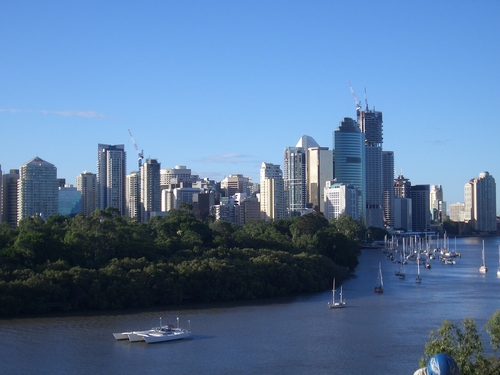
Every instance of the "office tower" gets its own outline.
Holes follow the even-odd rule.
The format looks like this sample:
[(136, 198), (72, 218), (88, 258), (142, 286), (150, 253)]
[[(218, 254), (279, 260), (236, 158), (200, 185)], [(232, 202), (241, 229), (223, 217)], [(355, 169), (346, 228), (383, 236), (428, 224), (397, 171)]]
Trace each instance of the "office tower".
[(445, 218), (446, 220), (446, 204), (443, 198), (443, 190), (441, 185), (430, 185), (430, 202), (431, 222), (436, 223), (442, 223)]
[(11, 169), (8, 174), (2, 174), (2, 221), (9, 223), (11, 227), (15, 227), (17, 224), (17, 213), (18, 205), (17, 201), (18, 189), (19, 169)]
[[(470, 217), (470, 221), (473, 229), (479, 232), (492, 233), (497, 231), (496, 218), (496, 183), (494, 178), (487, 172), (480, 173), (478, 178), (473, 178), (465, 186), (465, 215)], [(466, 211), (470, 208), (470, 214)]]
[(250, 177), (245, 177), (241, 174), (231, 174), (224, 178), (221, 182), (221, 189), (224, 193), (224, 196), (229, 197), (234, 195), (238, 193), (244, 193), (250, 196), (251, 190), (252, 181)]
[(354, 120), (346, 117), (341, 121), (338, 129), (334, 133), (334, 147), (335, 151), (334, 170), (335, 179), (337, 183), (352, 184), (358, 191), (358, 204), (359, 216), (364, 223), (365, 221), (365, 145), (364, 133), (362, 133)]
[(307, 206), (307, 147), (309, 145), (319, 146), (311, 137), (305, 135), (300, 138), (295, 147), (291, 146), (285, 148), (284, 153), (284, 163), (283, 174), (285, 197), (285, 203), (287, 207), (289, 217), (299, 216), (303, 213)]
[(366, 194), (365, 198), (366, 210), (365, 208), (366, 222), (366, 228), (370, 226), (384, 228), (383, 192), (382, 155), (382, 145), (383, 141), (382, 130), (382, 112), (369, 110), (367, 105), (366, 110), (357, 112), (358, 121), (358, 125), (361, 131), (365, 136), (365, 190)]
[(430, 185), (412, 185), (410, 194), (412, 201), (412, 230), (416, 232), (425, 232), (430, 230), (430, 209), (429, 211), (430, 203)]
[(57, 168), (52, 164), (36, 156), (35, 158), (22, 165), (19, 170), (18, 193), (18, 207), (17, 224), (22, 219), (26, 217), (39, 216), (44, 219), (58, 214), (58, 189)]
[(261, 220), (270, 221), (277, 219), (285, 218), (286, 214), (284, 194), (284, 190), (283, 175), (279, 165), (263, 162), (260, 171), (260, 204)]
[(465, 220), (465, 203), (463, 202), (456, 202), (458, 203), (454, 203), (450, 204), (450, 220), (456, 222), (464, 222)]
[(187, 169), (186, 166), (176, 166), (172, 169), (160, 169), (160, 183), (162, 189), (172, 188), (172, 186), (179, 186), (183, 182), (185, 187), (190, 186), (187, 184), (193, 184), (197, 182), (200, 176), (196, 175), (191, 175), (191, 169)]
[(82, 212), (82, 197), (81, 193), (77, 189), (77, 188), (69, 184), (68, 184), (63, 187), (59, 187), (58, 196), (58, 213), (63, 216), (68, 216), (73, 217)]
[(126, 176), (126, 202), (125, 215), (132, 218), (136, 218), (138, 222), (141, 216), (140, 213), (141, 208), (140, 201), (140, 175), (138, 171), (134, 171), (127, 175)]
[(329, 219), (333, 218), (337, 219), (344, 214), (349, 216), (355, 220), (360, 220), (359, 216), (360, 210), (358, 206), (359, 203), (358, 198), (359, 192), (354, 186), (349, 184), (337, 183), (333, 181), (329, 181), (325, 183), (324, 192), (324, 214), (325, 218)]
[(116, 145), (98, 144), (97, 179), (97, 189), (98, 208), (104, 210), (108, 207), (116, 208), (123, 216), (125, 213), (125, 191), (126, 169), (126, 153), (123, 145)]
[(324, 212), (325, 210), (324, 204), (325, 204), (324, 196), (326, 183), (333, 180), (333, 152), (326, 147), (310, 147), (307, 151), (307, 184), (308, 204), (312, 206), (313, 209), (319, 212)]
[(396, 196), (394, 199), (394, 230), (401, 230), (407, 232), (411, 232), (413, 228), (412, 215), (412, 199)]
[(404, 198), (410, 198), (411, 189), (411, 185), (410, 181), (401, 174), (394, 180), (394, 191), (395, 197)]
[(395, 195), (394, 188), (394, 151), (382, 151), (382, 184), (383, 200), (384, 218), (384, 222), (386, 227), (394, 227), (394, 199)]
[(141, 220), (146, 223), (149, 220), (151, 212), (157, 212), (161, 211), (161, 200), (160, 177), (160, 163), (155, 159), (147, 159), (145, 163), (142, 165), (140, 174), (141, 178), (141, 206), (142, 210), (141, 215)]
[(76, 188), (81, 194), (81, 204), (82, 208), (81, 213), (86, 216), (90, 216), (97, 208), (97, 175), (91, 172), (85, 171), (76, 177)]

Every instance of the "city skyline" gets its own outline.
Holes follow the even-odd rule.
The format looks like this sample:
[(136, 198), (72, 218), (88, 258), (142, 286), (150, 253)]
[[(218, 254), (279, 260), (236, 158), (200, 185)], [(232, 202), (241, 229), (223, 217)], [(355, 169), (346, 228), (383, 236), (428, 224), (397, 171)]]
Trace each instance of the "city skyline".
[(496, 19), (500, 11), (499, 2), (463, 3), (422, 1), (394, 9), (393, 4), (363, 1), (352, 4), (285, 2), (192, 3), (122, 4), (118, 13), (115, 5), (92, 2), (68, 4), (52, 1), (37, 4), (6, 3), (0, 18), (5, 60), (0, 61), (0, 77), (4, 85), (0, 95), (0, 120), (4, 144), (0, 151), (0, 164), (5, 174), (37, 156), (57, 166), (58, 176), (75, 186), (76, 176), (87, 170), (96, 173), (95, 146), (99, 144), (124, 144), (127, 155), (127, 173), (137, 169), (137, 157), (127, 129), (132, 132), (145, 157), (157, 159), (165, 169), (184, 164), (199, 176), (220, 180), (231, 174), (243, 174), (258, 182), (261, 162), (283, 165), (283, 151), (304, 135), (312, 136), (320, 146), (332, 149), (332, 135), (344, 117), (355, 118), (355, 105), (348, 85), (350, 79), (358, 100), (369, 105), (384, 114), (384, 150), (394, 151), (396, 175), (401, 173), (413, 183), (442, 185), (447, 204), (464, 201), (464, 183), (485, 171), (498, 179), (500, 168), (495, 152), (498, 130), (493, 122), (500, 78), (493, 74), (500, 58), (496, 40), (499, 30)]

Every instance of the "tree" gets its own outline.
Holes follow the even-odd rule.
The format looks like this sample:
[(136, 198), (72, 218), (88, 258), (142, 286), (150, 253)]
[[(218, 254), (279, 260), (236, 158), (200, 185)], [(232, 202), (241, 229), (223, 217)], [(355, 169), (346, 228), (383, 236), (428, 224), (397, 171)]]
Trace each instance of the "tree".
[[(445, 353), (451, 355), (455, 360), (461, 371), (461, 375), (475, 375), (500, 374), (500, 361), (494, 356), (486, 357), (483, 352), (483, 346), (475, 322), (472, 318), (465, 318), (460, 325), (445, 320), (440, 328), (435, 331), (430, 332), (430, 341), (425, 344), (424, 351), (424, 355), (420, 360), (420, 366), (425, 367), (429, 359), (436, 354), (441, 353)], [(497, 310), (490, 318), (485, 327), (490, 336), (490, 342), (495, 353), (500, 345), (500, 310)]]

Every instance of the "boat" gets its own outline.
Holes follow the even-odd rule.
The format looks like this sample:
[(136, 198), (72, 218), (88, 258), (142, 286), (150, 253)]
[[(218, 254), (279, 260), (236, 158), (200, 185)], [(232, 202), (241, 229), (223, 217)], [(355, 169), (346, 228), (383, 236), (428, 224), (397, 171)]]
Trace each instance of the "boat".
[(417, 276), (415, 282), (419, 284), (423, 281), (422, 280), (420, 276), (420, 262), (421, 261), (417, 260)]
[[(144, 337), (143, 338), (148, 344), (155, 343), (170, 341), (192, 338), (192, 334), (190, 329), (184, 329), (179, 327), (179, 318), (177, 318), (177, 328), (173, 328), (170, 326), (165, 327), (161, 327), (161, 329), (154, 332), (150, 332), (145, 334), (138, 334)], [(190, 322), (188, 319), (188, 325)]]
[(484, 246), (484, 241), (483, 239), (482, 246), (482, 263), (479, 269), (479, 272), (482, 273), (486, 273), (488, 269), (485, 263)]
[(330, 309), (337, 308), (342, 308), (346, 306), (346, 303), (344, 299), (343, 301), (342, 287), (341, 285), (340, 294), (340, 300), (339, 302), (335, 302), (335, 277), (333, 280), (332, 298), (332, 302), (328, 302), (328, 306)]
[(381, 268), (381, 264), (379, 261), (379, 268), (378, 272), (377, 281), (376, 285), (374, 289), (374, 292), (380, 294), (384, 292), (383, 281), (382, 273)]
[[(191, 337), (191, 333), (190, 330), (183, 329), (179, 327), (179, 318), (177, 318), (177, 328), (170, 324), (166, 325), (162, 325), (160, 317), (160, 326), (149, 330), (137, 331), (133, 331), (117, 333), (112, 333), (116, 340), (125, 340), (127, 339), (131, 342), (145, 341), (156, 342), (165, 341), (176, 340), (184, 338)], [(160, 341), (159, 338), (164, 338)], [(151, 337), (151, 339), (147, 338)]]

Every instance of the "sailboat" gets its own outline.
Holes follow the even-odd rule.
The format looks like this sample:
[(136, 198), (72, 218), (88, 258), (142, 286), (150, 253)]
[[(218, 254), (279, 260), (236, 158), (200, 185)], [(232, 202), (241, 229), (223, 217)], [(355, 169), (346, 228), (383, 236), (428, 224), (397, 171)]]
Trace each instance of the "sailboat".
[(499, 266), (497, 272), (497, 276), (500, 276), (500, 245), (499, 247)]
[(384, 292), (383, 281), (382, 273), (381, 268), (381, 264), (379, 261), (379, 267), (377, 281), (376, 285), (374, 289), (374, 292), (380, 294)]
[(482, 273), (486, 273), (488, 269), (485, 263), (484, 246), (484, 241), (483, 239), (482, 248), (482, 263), (479, 269), (479, 272)]
[(419, 284), (423, 281), (422, 280), (420, 276), (420, 253), (419, 251), (417, 258), (417, 276), (415, 282)]
[(328, 307), (331, 309), (336, 308), (340, 308), (345, 307), (346, 303), (344, 299), (343, 301), (342, 287), (341, 285), (340, 294), (340, 300), (339, 302), (335, 302), (335, 277), (333, 280), (332, 298), (332, 302), (328, 302)]

